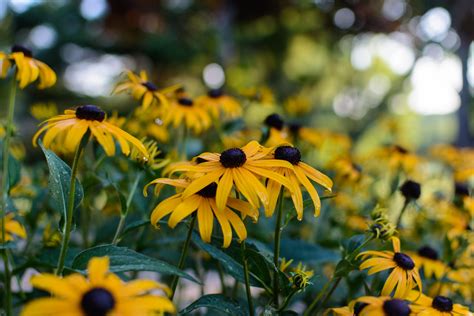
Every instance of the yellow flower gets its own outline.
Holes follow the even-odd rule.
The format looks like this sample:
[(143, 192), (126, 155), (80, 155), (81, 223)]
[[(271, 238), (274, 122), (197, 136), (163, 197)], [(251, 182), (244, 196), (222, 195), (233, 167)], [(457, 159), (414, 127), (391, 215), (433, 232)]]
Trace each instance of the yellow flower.
[(130, 156), (131, 158), (139, 163), (150, 167), (151, 169), (156, 170), (161, 168), (165, 166), (169, 163), (169, 159), (163, 158), (162, 153), (157, 144), (154, 140), (148, 140), (142, 139), (141, 141), (144, 145), (147, 150), (148, 156), (144, 156), (142, 152), (135, 147), (132, 148)]
[(274, 96), (272, 91), (267, 87), (250, 87), (252, 88), (247, 88), (240, 91), (241, 95), (246, 97), (253, 101), (260, 103), (265, 106), (270, 106), (274, 104)]
[[(173, 228), (181, 221), (193, 213), (197, 213), (197, 218), (200, 234), (203, 241), (210, 243), (213, 229), (214, 216), (220, 224), (223, 234), (223, 247), (228, 247), (232, 239), (232, 227), (241, 241), (247, 238), (247, 232), (244, 224), (242, 220), (233, 210), (240, 212), (242, 217), (249, 216), (256, 221), (259, 212), (247, 202), (235, 198), (229, 197), (223, 209), (217, 208), (216, 199), (217, 184), (213, 182), (191, 195), (185, 196), (180, 192), (164, 200), (156, 206), (151, 215), (151, 223), (156, 226), (161, 219), (171, 213), (168, 221), (168, 225)], [(168, 184), (183, 189), (187, 188), (190, 182), (183, 179), (172, 179), (160, 178), (149, 183), (144, 190), (145, 195), (148, 186), (154, 184)]]
[(392, 243), (394, 251), (366, 251), (359, 254), (364, 260), (360, 266), (360, 270), (370, 268), (368, 272), (369, 275), (386, 270), (391, 270), (391, 272), (384, 284), (381, 294), (388, 297), (395, 288), (394, 298), (405, 298), (408, 293), (416, 286), (421, 294), (422, 284), (418, 269), (411, 257), (400, 251), (400, 240), (396, 237), (392, 237)]
[(57, 107), (54, 103), (50, 102), (46, 103), (37, 103), (33, 104), (30, 108), (30, 112), (33, 117), (38, 120), (41, 121), (45, 120), (57, 115), (58, 111)]
[(170, 293), (168, 287), (155, 281), (142, 279), (125, 282), (109, 271), (109, 257), (93, 258), (89, 261), (87, 278), (77, 272), (65, 277), (60, 277), (50, 274), (41, 274), (31, 277), (31, 283), (34, 287), (51, 293), (52, 297), (39, 298), (28, 303), (21, 312), (20, 316), (51, 316), (55, 315), (74, 316), (108, 315), (125, 316), (132, 315), (136, 316), (161, 315), (165, 312), (174, 313), (176, 308), (168, 298), (150, 293), (151, 291), (160, 290)]
[(284, 106), (285, 109), (288, 114), (295, 116), (303, 116), (307, 114), (311, 111), (311, 104), (310, 100), (306, 97), (302, 95), (298, 95), (296, 96), (290, 97), (285, 101)]
[(196, 103), (200, 105), (206, 109), (211, 115), (215, 119), (219, 119), (221, 116), (225, 119), (234, 119), (240, 117), (242, 114), (242, 109), (240, 105), (236, 99), (230, 96), (225, 94), (222, 89), (211, 89), (207, 95), (196, 98)]
[(118, 84), (112, 93), (116, 94), (127, 91), (137, 100), (142, 100), (142, 107), (145, 109), (152, 105), (156, 105), (160, 104), (167, 107), (169, 103), (166, 94), (175, 90), (179, 88), (179, 85), (175, 85), (167, 88), (162, 89), (158, 89), (156, 85), (149, 81), (147, 73), (143, 69), (138, 76), (131, 71), (127, 71), (128, 81)]
[(183, 193), (183, 198), (188, 197), (214, 182), (218, 181), (218, 186), (216, 196), (216, 203), (219, 210), (225, 209), (227, 199), (231, 193), (234, 183), (236, 191), (240, 192), (254, 208), (258, 208), (261, 200), (266, 207), (269, 202), (269, 193), (265, 187), (260, 181), (260, 177), (271, 179), (289, 188), (291, 192), (294, 191), (293, 186), (290, 181), (279, 174), (269, 169), (276, 167), (287, 168), (294, 168), (291, 164), (286, 161), (266, 158), (272, 149), (261, 146), (257, 141), (252, 141), (241, 148), (234, 148), (228, 149), (220, 153), (203, 153), (197, 158), (206, 161), (196, 165), (180, 166), (181, 170), (196, 173), (203, 173), (204, 175), (196, 179), (187, 187)]
[(39, 136), (45, 131), (43, 139), (44, 146), (49, 148), (51, 144), (59, 139), (63, 140), (61, 144), (65, 147), (67, 151), (75, 151), (84, 135), (88, 132), (99, 142), (108, 156), (113, 156), (115, 153), (115, 146), (114, 137), (118, 142), (124, 155), (129, 155), (131, 145), (141, 152), (144, 156), (148, 156), (145, 146), (137, 139), (121, 129), (106, 121), (106, 114), (99, 107), (92, 105), (80, 106), (73, 110), (66, 110), (63, 115), (56, 116), (43, 122), (41, 127), (33, 137), (33, 144), (36, 145)]
[(57, 230), (53, 230), (50, 224), (48, 224), (45, 228), (43, 232), (42, 241), (43, 239), (43, 244), (47, 247), (57, 247), (61, 242), (62, 238), (60, 232)]
[(292, 286), (300, 290), (304, 290), (307, 286), (311, 284), (310, 280), (314, 275), (314, 271), (312, 270), (307, 270), (307, 267), (302, 264), (300, 261), (296, 268), (292, 269), (294, 271), (290, 272), (290, 276), (291, 275), (290, 279), (292, 283)]
[(161, 142), (167, 142), (169, 139), (169, 134), (160, 117), (162, 115), (160, 109), (156, 107), (152, 107), (145, 109), (141, 107), (135, 110), (133, 118), (128, 121), (126, 125), (126, 129), (135, 135), (142, 137), (147, 137), (152, 138)]
[(202, 107), (197, 104), (192, 99), (186, 98), (181, 98), (174, 100), (170, 103), (170, 107), (163, 114), (163, 121), (166, 126), (171, 125), (176, 128), (183, 124), (189, 129), (193, 129), (194, 133), (198, 134), (206, 130), (210, 127), (211, 123), (211, 119), (206, 109)]
[[(303, 216), (303, 199), (300, 187), (303, 186), (310, 196), (313, 203), (315, 216), (319, 215), (321, 204), (319, 196), (316, 190), (310, 180), (314, 181), (328, 190), (331, 190), (333, 184), (331, 179), (322, 173), (301, 161), (301, 153), (296, 147), (288, 146), (280, 146), (275, 149), (274, 156), (276, 160), (289, 162), (294, 167), (290, 169), (285, 167), (278, 167), (271, 169), (276, 173), (288, 179), (295, 190), (290, 194), (297, 213), (298, 220), (302, 220)], [(274, 212), (280, 191), (282, 183), (269, 178), (266, 185), (269, 196), (269, 203), (265, 210), (265, 216), (271, 216)]]
[(413, 316), (455, 316), (460, 315), (471, 316), (472, 314), (467, 307), (465, 307), (459, 304), (454, 304), (450, 298), (443, 296), (439, 295), (431, 298), (423, 294), (421, 296), (415, 292), (411, 292), (408, 296), (408, 300), (412, 301), (411, 307)]
[(14, 45), (11, 50), (11, 54), (0, 52), (0, 60), (2, 67), (0, 74), (0, 78), (5, 78), (9, 70), (14, 64), (17, 68), (16, 79), (19, 83), (19, 87), (22, 89), (39, 78), (38, 88), (41, 89), (47, 88), (53, 86), (56, 82), (56, 75), (50, 67), (44, 63), (32, 57), (32, 52), (28, 49), (19, 45)]
[(417, 250), (417, 254), (412, 254), (411, 256), (415, 262), (416, 266), (423, 270), (424, 276), (429, 279), (434, 277), (439, 280), (444, 276), (448, 269), (448, 268), (439, 258), (437, 251), (429, 246), (424, 246)]
[[(17, 221), (13, 219), (15, 214), (11, 213), (7, 213), (3, 219), (0, 219), (0, 225), (5, 219), (5, 241), (12, 241), (14, 238), (14, 236), (21, 237), (19, 238), (25, 239), (27, 235), (25, 229), (22, 224)], [(2, 241), (2, 237), (0, 233), (0, 241)]]
[(393, 299), (388, 296), (375, 297), (365, 296), (364, 297), (360, 297), (352, 302), (349, 306), (351, 308), (354, 310), (354, 315), (363, 316), (407, 316), (411, 315), (411, 310), (410, 306), (407, 301), (400, 299), (395, 298)]

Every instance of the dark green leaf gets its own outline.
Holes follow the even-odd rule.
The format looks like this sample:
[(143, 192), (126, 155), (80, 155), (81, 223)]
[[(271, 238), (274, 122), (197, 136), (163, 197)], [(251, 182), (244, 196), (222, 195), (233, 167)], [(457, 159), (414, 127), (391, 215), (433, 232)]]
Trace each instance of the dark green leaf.
[(249, 315), (247, 308), (240, 304), (236, 301), (229, 298), (221, 294), (211, 294), (209, 295), (205, 295), (201, 297), (190, 305), (181, 311), (180, 311), (178, 315), (187, 315), (197, 309), (202, 308), (208, 308), (222, 313), (227, 315), (240, 316), (244, 316)]
[(110, 271), (117, 273), (129, 271), (151, 271), (169, 275), (174, 275), (182, 277), (197, 283), (201, 283), (190, 275), (172, 265), (160, 260), (147, 256), (124, 247), (119, 247), (111, 245), (102, 245), (84, 250), (75, 257), (72, 264), (73, 269), (85, 270), (89, 261), (92, 257), (97, 257), (108, 256), (110, 259)]
[[(51, 197), (52, 206), (65, 218), (66, 216), (71, 176), (71, 168), (53, 152), (44, 148), (40, 141), (40, 146), (47, 160), (49, 171), (49, 185), (48, 185)], [(79, 181), (76, 179), (74, 203), (75, 209), (79, 205), (83, 198), (83, 189)]]
[(314, 263), (331, 262), (339, 260), (340, 256), (338, 252), (330, 249), (324, 248), (318, 245), (309, 243), (305, 241), (288, 239), (282, 239), (281, 244), (281, 257), (288, 259), (292, 259), (295, 261), (300, 261), (308, 263)]
[(150, 225), (150, 221), (149, 219), (147, 220), (140, 219), (132, 222), (127, 225), (126, 226), (123, 231), (122, 234), (122, 236), (134, 230), (144, 226)]

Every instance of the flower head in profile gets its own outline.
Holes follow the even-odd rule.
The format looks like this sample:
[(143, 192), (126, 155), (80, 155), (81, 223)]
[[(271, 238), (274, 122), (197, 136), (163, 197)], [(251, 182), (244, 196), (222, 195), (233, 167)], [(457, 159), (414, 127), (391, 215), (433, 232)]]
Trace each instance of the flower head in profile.
[(25, 47), (18, 45), (14, 45), (11, 49), (11, 53), (9, 54), (0, 51), (0, 61), (1, 65), (0, 74), (1, 79), (6, 77), (10, 68), (16, 65), (16, 79), (19, 83), (19, 87), (22, 89), (39, 79), (38, 88), (43, 89), (53, 86), (56, 82), (56, 74), (49, 66), (33, 57), (32, 51)]
[(151, 106), (160, 104), (167, 107), (169, 102), (165, 95), (179, 88), (179, 85), (176, 85), (162, 89), (160, 89), (153, 83), (149, 81), (147, 73), (143, 70), (142, 70), (139, 75), (136, 74), (131, 71), (127, 71), (128, 80), (117, 85), (112, 93), (116, 94), (124, 92), (128, 92), (136, 99), (142, 101), (142, 107), (145, 109)]
[(158, 289), (168, 293), (169, 289), (164, 285), (152, 280), (139, 279), (124, 283), (116, 274), (109, 272), (109, 257), (95, 258), (90, 259), (88, 266), (88, 277), (75, 273), (64, 277), (60, 277), (50, 274), (41, 274), (33, 276), (30, 281), (33, 287), (49, 292), (53, 296), (36, 299), (27, 304), (21, 312), (20, 316), (42, 316), (65, 315), (85, 316), (108, 315), (128, 315), (145, 316), (157, 314), (161, 315), (165, 312), (174, 313), (175, 308), (172, 302), (166, 297), (149, 293)]
[[(235, 198), (229, 197), (223, 209), (217, 208), (216, 199), (217, 184), (213, 182), (189, 196), (184, 197), (182, 193), (178, 193), (164, 200), (156, 206), (151, 215), (151, 223), (156, 226), (161, 219), (170, 214), (168, 225), (173, 228), (180, 222), (192, 214), (196, 214), (200, 234), (203, 241), (210, 243), (214, 225), (214, 218), (216, 218), (221, 228), (223, 235), (223, 247), (228, 247), (232, 239), (232, 229), (234, 230), (241, 241), (247, 238), (247, 233), (245, 225), (240, 217), (250, 216), (255, 222), (258, 216), (258, 211), (247, 202)], [(154, 184), (166, 184), (174, 186), (182, 190), (189, 186), (190, 181), (183, 179), (172, 179), (160, 178), (149, 183), (145, 188), (145, 194), (148, 186)], [(235, 213), (240, 212), (240, 216)]]
[(407, 316), (411, 315), (411, 308), (409, 303), (405, 300), (394, 298), (387, 296), (374, 297), (368, 296), (363, 296), (351, 302), (352, 303), (348, 306), (354, 311), (354, 315), (363, 316)]
[(183, 197), (186, 198), (202, 189), (212, 183), (217, 182), (216, 202), (218, 209), (222, 210), (225, 208), (226, 202), (235, 185), (236, 192), (240, 192), (254, 208), (260, 207), (260, 201), (267, 206), (269, 202), (269, 193), (261, 181), (261, 178), (271, 179), (289, 188), (290, 192), (295, 191), (290, 181), (279, 174), (271, 170), (273, 168), (294, 168), (291, 164), (285, 161), (269, 158), (267, 158), (272, 148), (265, 148), (256, 141), (252, 141), (241, 148), (230, 148), (220, 153), (203, 153), (196, 158), (203, 162), (193, 165), (180, 165), (180, 170), (189, 172), (199, 174), (200, 178), (195, 178), (189, 186), (183, 191)]
[(392, 237), (393, 251), (366, 251), (359, 254), (364, 260), (360, 266), (360, 270), (369, 268), (368, 273), (370, 275), (381, 271), (390, 270), (391, 272), (386, 280), (381, 293), (383, 296), (389, 296), (395, 288), (394, 297), (397, 298), (405, 298), (412, 289), (416, 286), (421, 294), (422, 284), (418, 269), (418, 268), (412, 258), (406, 254), (401, 252), (400, 245), (400, 240), (396, 237)]
[(460, 315), (471, 316), (473, 315), (468, 308), (459, 304), (454, 304), (452, 300), (445, 296), (439, 295), (432, 298), (427, 296), (423, 294), (421, 296), (415, 292), (411, 292), (408, 296), (408, 300), (412, 301), (411, 307), (413, 316), (423, 316), (427, 315), (432, 316), (453, 316)]
[(202, 107), (206, 108), (213, 118), (216, 119), (222, 118), (227, 119), (234, 119), (240, 117), (242, 114), (242, 108), (238, 101), (234, 98), (224, 93), (225, 92), (221, 89), (212, 89), (208, 91), (207, 95), (201, 96), (196, 99), (196, 103), (200, 104)]
[(186, 97), (182, 97), (172, 101), (171, 100), (169, 109), (163, 113), (163, 123), (167, 126), (171, 125), (175, 128), (184, 125), (187, 129), (191, 129), (196, 135), (208, 129), (211, 125), (211, 118), (207, 110), (192, 99)]
[[(303, 198), (301, 188), (302, 187), (307, 191), (313, 203), (315, 216), (319, 215), (321, 204), (318, 193), (311, 182), (311, 180), (322, 186), (327, 190), (331, 190), (333, 184), (331, 179), (319, 171), (313, 168), (301, 160), (301, 154), (298, 148), (290, 146), (279, 146), (274, 151), (274, 159), (278, 161), (285, 161), (291, 164), (293, 168), (278, 167), (271, 169), (276, 173), (284, 177), (290, 181), (295, 190), (290, 193), (291, 197), (297, 213), (298, 220), (302, 220), (303, 216)], [(269, 203), (265, 211), (265, 216), (271, 216), (274, 212), (282, 184), (270, 178), (267, 182), (267, 189), (269, 193)]]
[(45, 131), (43, 139), (44, 146), (48, 148), (57, 141), (61, 141), (61, 145), (71, 152), (76, 149), (86, 133), (90, 132), (91, 136), (97, 140), (109, 157), (115, 154), (115, 139), (119, 143), (122, 153), (129, 156), (132, 147), (134, 147), (147, 157), (148, 153), (144, 145), (137, 139), (111, 123), (107, 122), (105, 112), (98, 107), (93, 105), (84, 105), (71, 110), (66, 110), (64, 114), (53, 117), (43, 122), (41, 127), (33, 137), (33, 144), (36, 145), (39, 136)]
[[(22, 224), (15, 220), (14, 219), (14, 213), (7, 213), (4, 218), (0, 219), (0, 225), (4, 220), (5, 222), (5, 242), (7, 241), (11, 241), (15, 238), (13, 237), (16, 236), (20, 238), (25, 239), (27, 235), (26, 231)], [(0, 233), (0, 241), (2, 241), (2, 237)]]
[(440, 260), (439, 255), (437, 250), (429, 246), (426, 245), (418, 249), (416, 253), (411, 255), (415, 263), (419, 268), (423, 270), (424, 276), (429, 279), (434, 277), (439, 280), (443, 277), (448, 270), (448, 266)]

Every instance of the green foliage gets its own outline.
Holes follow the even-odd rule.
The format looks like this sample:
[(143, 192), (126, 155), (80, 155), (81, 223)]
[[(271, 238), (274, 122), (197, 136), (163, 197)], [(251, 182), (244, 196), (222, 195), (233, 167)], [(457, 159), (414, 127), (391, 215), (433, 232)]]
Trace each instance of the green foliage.
[(249, 315), (247, 308), (243, 306), (240, 303), (221, 294), (211, 294), (209, 295), (204, 295), (184, 309), (180, 311), (178, 315), (189, 315), (194, 311), (201, 308), (208, 308), (213, 310), (213, 315), (226, 315), (241, 316), (245, 316)]

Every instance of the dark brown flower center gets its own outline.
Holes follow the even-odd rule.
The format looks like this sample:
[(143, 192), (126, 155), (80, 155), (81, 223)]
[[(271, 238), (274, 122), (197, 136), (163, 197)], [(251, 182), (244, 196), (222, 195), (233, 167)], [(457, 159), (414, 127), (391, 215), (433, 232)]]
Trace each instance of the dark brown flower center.
[(106, 316), (114, 307), (116, 302), (112, 294), (107, 290), (103, 288), (93, 288), (87, 292), (82, 296), (81, 303), (81, 307), (85, 315), (90, 316)]
[(384, 310), (386, 316), (407, 316), (409, 315), (411, 311), (407, 302), (403, 300), (399, 299), (392, 299), (384, 302), (383, 306), (383, 310)]
[(224, 94), (222, 89), (212, 89), (208, 91), (208, 96), (212, 98), (218, 98), (222, 96), (224, 95), (222, 94)]
[(19, 45), (13, 45), (11, 48), (11, 52), (13, 53), (17, 52), (21, 52), (25, 55), (23, 56), (32, 57), (33, 55), (31, 50), (23, 46)]
[(178, 101), (179, 104), (183, 106), (188, 106), (188, 107), (192, 106), (194, 102), (193, 101), (192, 99), (186, 98), (179, 98)]
[(394, 147), (395, 151), (401, 154), (407, 154), (409, 151), (405, 148), (399, 145), (395, 145)]
[(461, 197), (465, 196), (469, 196), (469, 190), (468, 186), (462, 183), (455, 183), (455, 195), (457, 196), (461, 196)]
[(395, 252), (393, 259), (399, 267), (405, 270), (412, 270), (415, 266), (414, 261), (407, 255), (403, 253), (397, 252), (396, 254)]
[(295, 134), (299, 134), (298, 133), (302, 127), (300, 124), (296, 123), (293, 123), (289, 125), (289, 129), (291, 133)]
[(438, 259), (438, 255), (437, 251), (429, 246), (424, 246), (418, 249), (418, 255), (422, 257), (434, 260), (436, 260)]
[(157, 91), (158, 89), (152, 82), (146, 81), (147, 82), (143, 82), (142, 85), (148, 89), (150, 91)]
[(94, 105), (83, 105), (85, 106), (80, 106), (76, 108), (76, 116), (78, 119), (82, 119), (102, 122), (105, 118), (105, 112), (103, 111), (98, 107)]
[(266, 118), (264, 121), (264, 122), (268, 127), (272, 127), (278, 130), (282, 130), (284, 123), (283, 119), (278, 114), (274, 113), (266, 117)]
[(279, 146), (275, 151), (275, 159), (284, 160), (288, 161), (289, 162), (294, 165), (297, 165), (301, 160), (301, 154), (299, 150), (297, 148), (289, 146)]
[(452, 300), (444, 296), (435, 296), (432, 302), (432, 307), (436, 309), (441, 312), (451, 312), (453, 309), (453, 304)]
[(222, 165), (226, 168), (235, 168), (240, 167), (245, 163), (247, 159), (245, 154), (244, 151), (238, 148), (232, 148), (226, 150), (221, 153), (220, 157), (220, 161)]
[(216, 195), (217, 188), (217, 184), (215, 183), (211, 183), (196, 193), (203, 197), (210, 198), (214, 198)]
[(419, 198), (421, 194), (421, 188), (420, 184), (416, 182), (411, 180), (406, 180), (402, 185), (399, 190), (405, 198), (405, 199), (410, 200), (415, 200)]

